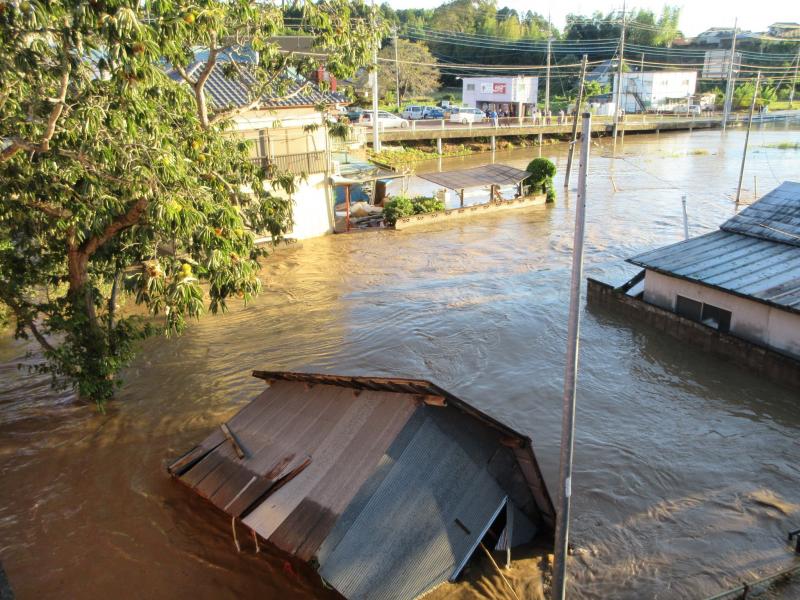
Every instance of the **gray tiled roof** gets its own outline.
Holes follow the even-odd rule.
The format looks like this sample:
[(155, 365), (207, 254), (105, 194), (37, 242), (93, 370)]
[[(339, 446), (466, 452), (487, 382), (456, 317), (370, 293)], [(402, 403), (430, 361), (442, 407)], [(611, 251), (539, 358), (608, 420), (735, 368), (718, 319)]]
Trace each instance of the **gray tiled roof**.
[[(329, 105), (346, 102), (346, 98), (341, 94), (323, 91), (315, 84), (301, 77), (292, 75), (287, 71), (280, 86), (276, 84), (271, 91), (263, 96), (260, 108), (269, 109), (315, 106), (321, 104)], [(218, 63), (206, 82), (204, 89), (215, 109), (239, 108), (248, 104), (252, 101), (250, 90), (256, 81), (248, 70), (253, 67), (245, 63), (238, 63), (240, 73), (228, 78), (223, 71), (224, 63)], [(188, 77), (193, 78), (205, 67), (205, 62), (197, 62), (187, 69)]]
[(733, 232), (800, 247), (800, 183), (787, 181), (721, 225), (721, 230)]
[(719, 230), (675, 244), (653, 250), (629, 259), (631, 263), (645, 268), (705, 285), (794, 312), (800, 312), (800, 183), (785, 182), (760, 200), (725, 222)]

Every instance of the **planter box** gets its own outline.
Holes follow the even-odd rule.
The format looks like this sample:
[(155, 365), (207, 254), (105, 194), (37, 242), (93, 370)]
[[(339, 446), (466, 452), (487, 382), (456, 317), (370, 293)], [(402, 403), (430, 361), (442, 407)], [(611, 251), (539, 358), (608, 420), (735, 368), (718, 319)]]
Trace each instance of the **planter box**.
[(474, 205), (430, 213), (426, 213), (399, 218), (394, 226), (396, 230), (435, 223), (446, 223), (465, 218), (490, 214), (507, 210), (542, 205), (546, 204), (546, 196), (542, 194), (521, 197), (509, 200)]

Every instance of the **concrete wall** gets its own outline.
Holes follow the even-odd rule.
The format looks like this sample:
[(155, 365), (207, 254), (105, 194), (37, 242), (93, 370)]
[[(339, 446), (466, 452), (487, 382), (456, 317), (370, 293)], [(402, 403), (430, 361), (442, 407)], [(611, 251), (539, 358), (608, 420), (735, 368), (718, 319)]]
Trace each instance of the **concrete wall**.
[(681, 341), (691, 344), (705, 351), (784, 385), (800, 388), (800, 360), (788, 356), (730, 334), (721, 333), (711, 328), (680, 316), (670, 311), (616, 291), (612, 286), (589, 278), (587, 282), (587, 302), (590, 307), (602, 307), (612, 310), (628, 319), (632, 319), (646, 324)]
[(670, 311), (675, 312), (676, 295), (680, 295), (698, 301), (716, 306), (732, 313), (730, 330), (732, 334), (763, 346), (769, 347), (800, 359), (800, 315), (692, 282), (648, 270), (646, 270), (644, 300), (650, 303)]

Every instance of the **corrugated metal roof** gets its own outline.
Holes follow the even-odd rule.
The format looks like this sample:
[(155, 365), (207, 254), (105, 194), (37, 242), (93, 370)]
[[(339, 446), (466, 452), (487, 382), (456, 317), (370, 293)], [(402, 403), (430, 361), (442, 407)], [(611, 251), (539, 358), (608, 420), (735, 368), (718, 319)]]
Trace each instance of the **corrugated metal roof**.
[[(220, 429), (169, 467), (172, 474), (276, 546), (306, 561), (316, 557), (323, 573), (344, 595), (354, 598), (412, 598), (451, 575), (468, 556), (504, 497), (531, 520), (526, 531), (535, 531), (534, 523), (551, 532), (553, 509), (528, 439), (486, 416), (427, 381), (257, 371), (271, 386), (227, 423), (233, 442)], [(237, 457), (236, 444), (243, 450), (244, 458)]]
[[(353, 599), (368, 598), (378, 600), (411, 599), (449, 578), (505, 495), (495, 481), (457, 444), (436, 426), (432, 419), (426, 419), (384, 480), (335, 548), (321, 562), (321, 575), (346, 597)], [(459, 519), (466, 529), (459, 526), (455, 519)]]
[(800, 312), (800, 247), (728, 231), (717, 231), (675, 244), (654, 250), (629, 259), (631, 263), (659, 272), (685, 279), (785, 309)]
[[(286, 73), (282, 79), (272, 87), (270, 92), (262, 95), (260, 109), (273, 109), (337, 104), (347, 101), (345, 97), (339, 94), (320, 90), (318, 86), (304, 78)], [(236, 62), (239, 68), (233, 76), (229, 77), (222, 71), (226, 62), (219, 62), (213, 70), (207, 80), (204, 89), (214, 107), (218, 110), (246, 106), (253, 101), (251, 89), (257, 82), (250, 72), (252, 65), (245, 62)], [(195, 62), (186, 72), (191, 79), (205, 67), (206, 62)], [(180, 81), (179, 77), (173, 73), (171, 77)]]
[(437, 173), (420, 174), (417, 176), (450, 189), (458, 190), (475, 187), (482, 187), (492, 185), (507, 185), (516, 184), (530, 176), (530, 172), (504, 165), (486, 165), (474, 168)]
[(796, 246), (800, 246), (800, 183), (787, 181), (782, 184), (742, 211), (721, 225), (722, 230)]

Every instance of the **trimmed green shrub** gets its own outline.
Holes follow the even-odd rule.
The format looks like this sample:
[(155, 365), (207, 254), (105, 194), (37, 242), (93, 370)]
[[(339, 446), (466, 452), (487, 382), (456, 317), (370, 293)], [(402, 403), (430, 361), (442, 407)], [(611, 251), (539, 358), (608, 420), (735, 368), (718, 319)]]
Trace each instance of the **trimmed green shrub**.
[(553, 178), (556, 173), (556, 167), (554, 163), (548, 159), (544, 158), (536, 158), (530, 162), (526, 169), (531, 175), (523, 181), (523, 185), (530, 186), (533, 193), (540, 192), (546, 194), (547, 202), (553, 202), (556, 198), (555, 188), (553, 182)]
[(398, 219), (415, 214), (421, 214), (446, 210), (443, 202), (435, 198), (422, 196), (416, 197), (412, 199), (404, 196), (398, 196), (387, 202), (384, 207), (383, 214), (385, 223), (391, 226), (395, 225)]

